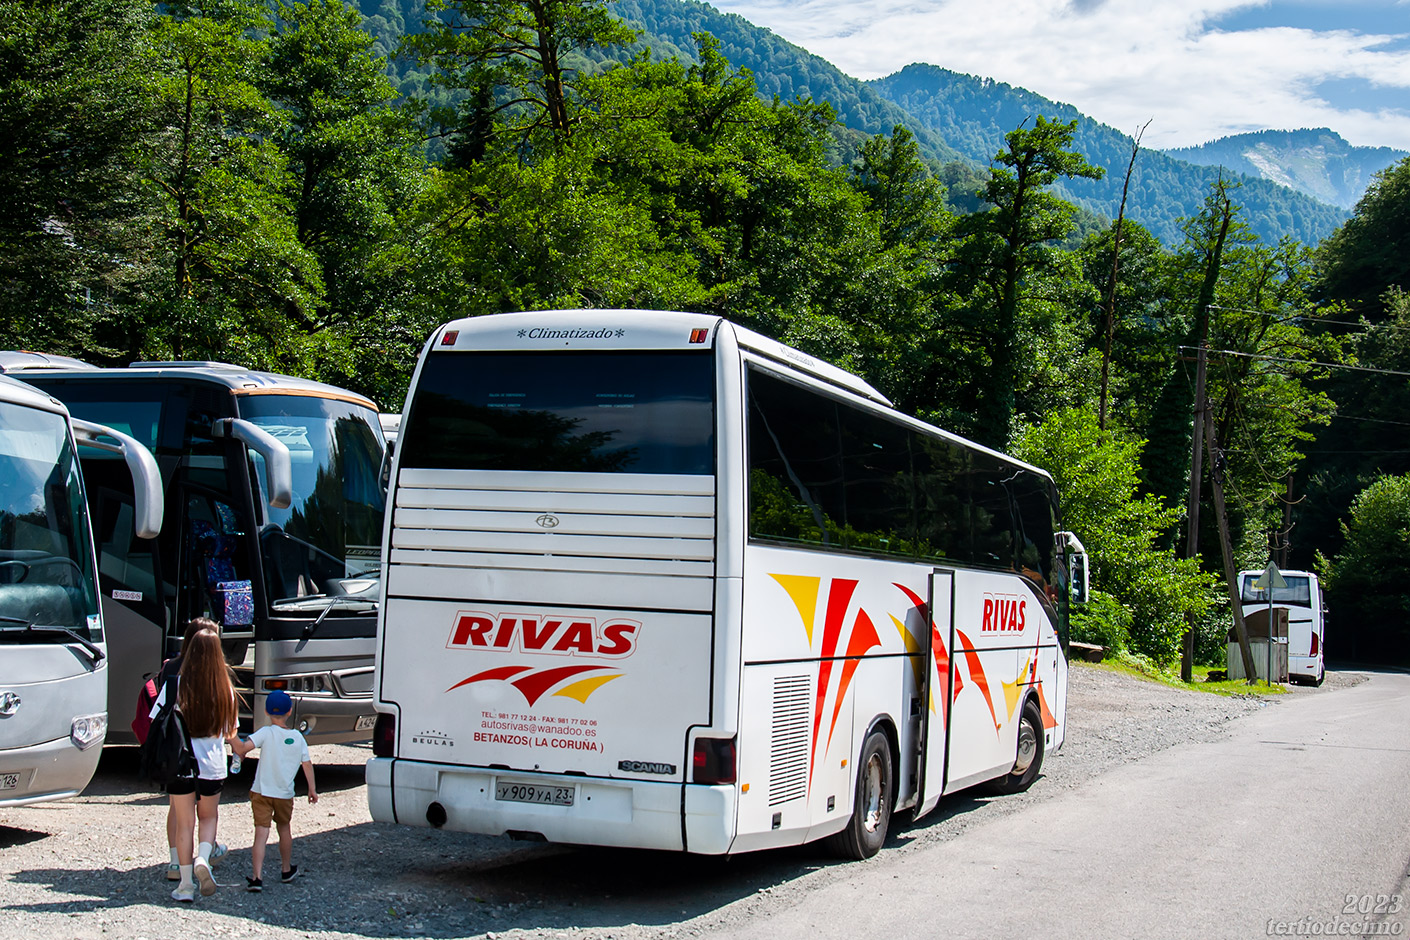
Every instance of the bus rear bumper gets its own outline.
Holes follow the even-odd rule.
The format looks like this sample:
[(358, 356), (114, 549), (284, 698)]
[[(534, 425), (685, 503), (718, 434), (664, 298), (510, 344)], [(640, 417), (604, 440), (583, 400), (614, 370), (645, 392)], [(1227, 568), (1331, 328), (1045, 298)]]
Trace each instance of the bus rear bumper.
[[(445, 818), (439, 828), (480, 834), (537, 837), (553, 842), (723, 854), (733, 839), (735, 797), (732, 786), (714, 787), (495, 770), (388, 758), (374, 758), (367, 763), (366, 775), (369, 809), (373, 820), (416, 826), (432, 826), (431, 819)], [(496, 800), (496, 784), (500, 782), (524, 783), (550, 787), (572, 787), (575, 793), (572, 807)]]
[(96, 745), (80, 751), (68, 736), (29, 747), (0, 750), (0, 779), (12, 774), (17, 776), (17, 787), (0, 790), (0, 808), (75, 796), (83, 790), (93, 775), (103, 748)]

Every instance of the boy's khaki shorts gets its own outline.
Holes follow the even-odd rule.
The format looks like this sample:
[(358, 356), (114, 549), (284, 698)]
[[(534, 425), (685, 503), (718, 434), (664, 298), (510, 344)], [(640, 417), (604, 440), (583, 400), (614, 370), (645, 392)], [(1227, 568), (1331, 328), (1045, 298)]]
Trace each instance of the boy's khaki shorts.
[(254, 818), (254, 825), (258, 827), (269, 828), (272, 820), (277, 825), (287, 825), (291, 822), (293, 802), (292, 798), (279, 799), (275, 798), (269, 798), (257, 792), (250, 792), (249, 796)]

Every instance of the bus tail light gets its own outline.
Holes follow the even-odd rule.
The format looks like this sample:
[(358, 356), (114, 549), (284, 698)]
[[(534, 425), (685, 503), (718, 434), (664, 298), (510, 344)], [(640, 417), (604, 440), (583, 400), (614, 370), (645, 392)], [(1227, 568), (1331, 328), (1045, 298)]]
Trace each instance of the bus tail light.
[(693, 782), (703, 784), (734, 784), (737, 776), (735, 739), (705, 738), (696, 738), (693, 754)]
[(1314, 657), (1318, 655), (1319, 638), (1317, 634), (1314, 630), (1311, 634), (1311, 639), (1309, 655)]
[(387, 713), (379, 713), (375, 722), (372, 739), (372, 748), (375, 757), (386, 758), (394, 757), (396, 734), (396, 722), (395, 715)]

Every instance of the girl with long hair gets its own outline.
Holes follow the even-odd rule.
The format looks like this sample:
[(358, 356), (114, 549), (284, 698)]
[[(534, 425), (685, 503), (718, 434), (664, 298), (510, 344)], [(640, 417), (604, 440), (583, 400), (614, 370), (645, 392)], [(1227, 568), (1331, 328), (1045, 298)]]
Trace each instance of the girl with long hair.
[[(188, 648), (194, 635), (203, 629), (220, 633), (220, 624), (208, 618), (198, 617), (190, 620), (184, 633), (181, 648), (176, 655), (164, 662), (156, 678), (156, 689), (164, 689), (167, 680), (178, 675), (183, 661), (182, 651)], [(180, 869), (178, 844), (181, 831), (174, 808), (169, 806), (166, 825), (169, 851), (169, 862), (165, 874), (169, 881), (180, 881)], [(209, 861), (213, 863), (228, 853), (228, 846), (215, 841)], [(187, 842), (192, 841), (189, 829), (185, 833)]]
[[(196, 762), (195, 776), (174, 781), (167, 788), (170, 803), (169, 836), (177, 849), (180, 882), (171, 895), (175, 901), (192, 902), (198, 885), (202, 897), (215, 894), (216, 884), (210, 870), (210, 858), (216, 835), (219, 797), (226, 776), (225, 739), (237, 730), (238, 708), (231, 671), (225, 660), (217, 631), (205, 627), (192, 634), (182, 652), (182, 661), (177, 682), (177, 706), (189, 735)], [(199, 827), (199, 844), (193, 858), (192, 841)]]

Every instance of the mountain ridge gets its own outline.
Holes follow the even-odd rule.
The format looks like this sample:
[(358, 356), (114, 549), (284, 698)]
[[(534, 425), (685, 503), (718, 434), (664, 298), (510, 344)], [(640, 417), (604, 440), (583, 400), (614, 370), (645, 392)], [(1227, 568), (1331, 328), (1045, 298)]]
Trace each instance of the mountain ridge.
[(1301, 191), (1323, 202), (1346, 209), (1354, 207), (1376, 173), (1406, 158), (1410, 153), (1387, 147), (1368, 147), (1352, 145), (1331, 128), (1321, 127), (1290, 130), (1271, 129), (1223, 137), (1192, 147), (1166, 149), (1170, 156), (1199, 165), (1222, 165), (1245, 174), (1258, 176)]

